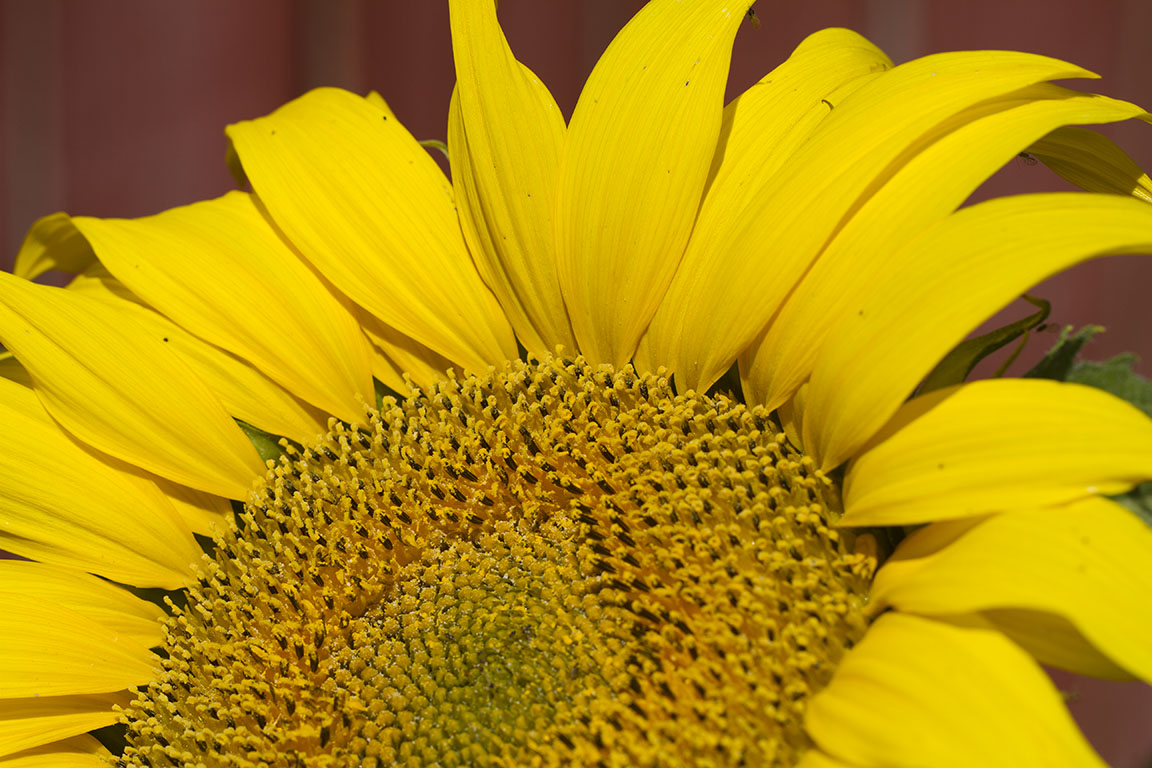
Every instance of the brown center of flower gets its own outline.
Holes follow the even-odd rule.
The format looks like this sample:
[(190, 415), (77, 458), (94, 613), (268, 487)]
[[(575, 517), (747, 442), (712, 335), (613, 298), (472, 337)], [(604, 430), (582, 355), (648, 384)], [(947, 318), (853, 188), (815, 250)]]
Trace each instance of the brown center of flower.
[(287, 455), (217, 549), (215, 562), (170, 624), (163, 670), (130, 707), (124, 765), (257, 766), (792, 765), (809, 746), (802, 722), (808, 697), (826, 685), (839, 659), (865, 629), (861, 599), (871, 578), (872, 560), (850, 553), (832, 523), (835, 487), (777, 433), (767, 413), (720, 397), (674, 396), (664, 379), (559, 360), (509, 366), (504, 373), (446, 381), (430, 394), (384, 404), (363, 429), (338, 426), (320, 445)]

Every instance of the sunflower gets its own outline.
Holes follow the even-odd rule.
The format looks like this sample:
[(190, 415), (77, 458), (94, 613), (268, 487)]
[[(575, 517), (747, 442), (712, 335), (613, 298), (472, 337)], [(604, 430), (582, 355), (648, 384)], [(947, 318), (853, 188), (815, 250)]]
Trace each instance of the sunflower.
[[(981, 321), (1039, 280), (1085, 258), (1152, 247), (1151, 183), (1118, 148), (1080, 125), (1148, 117), (1134, 105), (1049, 84), (1091, 74), (1057, 60), (1016, 52), (948, 53), (899, 65), (849, 30), (822, 30), (729, 106), (721, 104), (731, 45), (745, 12), (713, 0), (652, 0), (617, 37), (592, 72), (568, 125), (544, 85), (512, 56), (489, 0), (450, 2), (457, 81), (447, 124), (452, 183), (378, 96), (316, 89), (263, 118), (229, 126), (229, 162), (246, 190), (132, 221), (50, 215), (33, 226), (11, 275), (0, 275), (0, 339), (9, 351), (0, 381), (0, 547), (26, 558), (0, 565), (0, 764), (26, 766), (104, 765), (117, 721), (125, 732), (114, 759), (124, 766), (388, 765), (1100, 766), (1039, 664), (1105, 677), (1152, 680), (1151, 530), (1109, 498), (1152, 477), (1152, 420), (1100, 390), (1033, 378), (919, 386), (935, 365)], [(990, 173), (1025, 149), (1086, 190), (961, 204)], [(77, 273), (66, 289), (31, 282), (49, 268)]]

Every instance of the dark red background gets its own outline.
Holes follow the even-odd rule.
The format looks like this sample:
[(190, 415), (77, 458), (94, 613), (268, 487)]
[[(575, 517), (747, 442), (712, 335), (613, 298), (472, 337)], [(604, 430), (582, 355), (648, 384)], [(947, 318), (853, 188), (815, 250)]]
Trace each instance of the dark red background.
[[(223, 124), (265, 113), (314, 85), (339, 85), (359, 91), (378, 89), (418, 138), (442, 138), (453, 76), (445, 1), (433, 0), (0, 0), (0, 265), (7, 269), (25, 230), (36, 217), (58, 210), (102, 216), (136, 216), (223, 193), (233, 185), (224, 162)], [(756, 7), (764, 26), (757, 31), (746, 26), (737, 40), (730, 91), (733, 96), (785, 57), (806, 34), (826, 25), (849, 26), (872, 38), (898, 62), (935, 51), (978, 48), (1015, 48), (1067, 59), (1102, 74), (1104, 80), (1079, 86), (1152, 106), (1152, 1), (1139, 0), (821, 0), (814, 2), (762, 2)], [(610, 38), (642, 4), (636, 0), (501, 0), (501, 16), (515, 52), (548, 83), (565, 113), (570, 113), (584, 79)], [(1053, 301), (1056, 323), (1104, 324), (1110, 329), (1088, 352), (1099, 359), (1129, 349), (1143, 354), (1142, 371), (1152, 374), (1152, 338), (1146, 298), (1152, 279), (1152, 259), (1127, 255), (1084, 265), (1043, 285), (1036, 293)], [(1152, 694), (1145, 685), (1112, 686), (1060, 677), (1061, 685), (1075, 694), (1072, 706), (1103, 755), (1116, 767), (1145, 768), (1152, 753)], [(1013, 162), (988, 185), (983, 195), (1064, 188), (1042, 167)], [(1152, 127), (1136, 123), (1107, 129), (1145, 168), (1152, 167)], [(1034, 343), (1027, 357), (1035, 358), (1054, 336)]]

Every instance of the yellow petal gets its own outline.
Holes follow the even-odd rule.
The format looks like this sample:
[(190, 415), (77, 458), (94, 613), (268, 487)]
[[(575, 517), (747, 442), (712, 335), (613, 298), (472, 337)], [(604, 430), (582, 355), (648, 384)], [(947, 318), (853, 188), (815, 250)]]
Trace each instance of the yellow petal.
[(808, 750), (794, 768), (853, 768), (853, 764), (843, 762), (826, 754), (818, 749), (813, 748)]
[(0, 272), (0, 339), (26, 367), (47, 410), (70, 432), (93, 447), (173, 481), (228, 498), (245, 498), (252, 480), (265, 471), (257, 453), (214, 396), (170, 348), (138, 327), (148, 321), (146, 310), (126, 304), (122, 306), (62, 289), (36, 285)]
[(1131, 195), (1152, 203), (1152, 179), (1116, 144), (1093, 130), (1074, 127), (1064, 127), (1055, 130), (1029, 147), (1028, 152), (1066, 180), (1088, 191)]
[[(230, 416), (271, 434), (284, 436), (301, 443), (308, 443), (327, 432), (328, 414), (300, 400), (246, 361), (193, 335), (143, 304), (140, 299), (106, 271), (102, 265), (98, 264), (87, 269), (68, 285), (69, 290), (121, 305), (125, 302), (146, 308), (143, 313), (137, 313), (137, 325), (141, 331), (175, 351), (184, 363), (211, 389)], [(355, 420), (362, 418), (362, 405)]]
[(100, 457), (68, 436), (49, 416), (32, 390), (13, 382), (0, 380), (0, 485), (0, 548), (28, 557), (95, 573), (121, 583), (177, 589), (187, 584), (202, 553), (190, 533), (158, 486), (127, 471), (126, 466), (110, 457)]
[(681, 263), (679, 279), (694, 284), (693, 295), (699, 299), (681, 305), (685, 333), (675, 367), (678, 387), (705, 389), (720, 376), (765, 327), (799, 279), (849, 216), (917, 151), (922, 142), (929, 142), (951, 127), (955, 116), (980, 103), (1043, 80), (1089, 74), (1069, 64), (1028, 54), (986, 51), (942, 54), (911, 61), (879, 75), (844, 98), (778, 172), (773, 183), (741, 210), (731, 212), (729, 225), (700, 235), (712, 241), (699, 244), (698, 258)]
[(159, 646), (163, 639), (162, 620), (165, 614), (157, 605), (137, 598), (125, 589), (90, 575), (38, 562), (3, 560), (0, 564), (0, 595), (9, 594), (21, 595), (66, 607), (114, 631), (121, 637), (145, 648)]
[(362, 403), (371, 399), (370, 352), (354, 318), (270, 226), (252, 195), (234, 191), (221, 198), (165, 211), (157, 215), (133, 220), (75, 217), (75, 225), (88, 239), (104, 266), (137, 297), (198, 337), (241, 358), (297, 396), (347, 422), (362, 417)]
[(81, 735), (65, 739), (0, 758), (0, 765), (4, 768), (106, 768), (112, 761), (112, 756), (96, 739), (88, 735)]
[(1152, 681), (1152, 579), (1146, 566), (1152, 559), (1152, 530), (1131, 512), (1108, 500), (1094, 497), (1064, 507), (1042, 510), (1029, 510), (991, 516), (940, 551), (927, 557), (906, 558), (899, 548), (874, 579), (872, 600), (908, 612), (929, 615), (945, 615), (997, 609), (1024, 609), (1051, 613), (1067, 619), (1084, 637), (1123, 668), (1144, 679)]
[[(863, 37), (849, 30), (836, 28), (819, 31), (805, 39), (786, 61), (725, 107), (718, 148), (713, 158), (706, 193), (684, 257), (685, 265), (725, 257), (721, 254), (701, 252), (716, 244), (718, 232), (729, 229), (747, 205), (769, 186), (780, 168), (831, 113), (830, 107), (892, 65), (887, 56)], [(702, 301), (687, 270), (678, 271), (652, 321), (637, 356), (637, 364), (643, 371), (676, 364), (680, 338), (685, 332), (682, 308), (686, 303)]]
[(1152, 245), (1152, 207), (1133, 198), (1075, 193), (1060, 193), (996, 199), (961, 210), (934, 225), (882, 263), (875, 264), (872, 288), (845, 311), (820, 349), (810, 381), (803, 443), (825, 470), (839, 464), (852, 455), (888, 419), (938, 361), (980, 323), (1040, 280), (1073, 264), (1096, 256), (1127, 252), (1148, 252)]
[(1071, 122), (1100, 123), (1122, 120), (1143, 114), (1139, 108), (1127, 103), (1043, 84), (977, 106), (955, 117), (953, 129), (911, 159), (860, 207), (822, 254), (765, 331), (741, 356), (741, 375), (751, 383), (751, 397), (773, 410), (811, 373), (821, 349), (845, 314), (855, 311), (861, 299), (878, 288), (877, 266), (914, 236), (954, 211), (983, 181), (1025, 147), (1058, 126)]
[(719, 136), (723, 96), (732, 42), (744, 14), (741, 7), (718, 0), (681, 3), (676, 0), (654, 0), (643, 7), (605, 51), (585, 85), (571, 120), (560, 173), (556, 241), (560, 283), (580, 351), (593, 362), (607, 362), (619, 367), (629, 360), (676, 270), (691, 229)]
[(55, 696), (115, 692), (146, 683), (160, 664), (144, 646), (89, 618), (74, 610), (37, 598), (10, 593), (0, 593), (0, 646), (5, 650), (0, 656), (0, 698)]
[(456, 193), (461, 227), (480, 274), (497, 297), (524, 346), (536, 355), (553, 352), (557, 344), (576, 349), (560, 290), (556, 270), (553, 221), (557, 180), (565, 129), (564, 118), (544, 83), (515, 59), (498, 24), (495, 0), (454, 0), (449, 3), (457, 83), (449, 111), (448, 142), (453, 184)]
[(254, 188), (276, 224), (297, 250), (334, 286), (390, 326), (475, 372), (517, 356), (514, 336), (496, 300), (480, 278), (461, 236), (450, 184), (437, 165), (399, 122), (362, 97), (335, 88), (313, 90), (263, 118), (231, 125), (227, 130)]
[(849, 468), (844, 483), (845, 525), (902, 525), (978, 515), (990, 512), (1061, 504), (1097, 494), (1118, 494), (1152, 477), (1152, 421), (1135, 407), (1099, 389), (1038, 379), (999, 379), (974, 382), (936, 391), (909, 401)]
[[(91, 695), (9, 699), (0, 700), (0, 757), (46, 745), (57, 741), (116, 723), (120, 714), (113, 709), (117, 706), (127, 706), (134, 696), (126, 691), (120, 693)], [(1, 761), (0, 765), (11, 765)]]
[(91, 247), (74, 226), (67, 213), (59, 212), (38, 219), (27, 233), (14, 261), (13, 274), (31, 280), (50, 270), (58, 270), (68, 272), (80, 272), (96, 260)]
[(0, 377), (19, 384), (30, 389), (33, 385), (31, 379), (26, 370), (10, 352), (5, 351), (0, 354)]
[(1122, 668), (1094, 645), (1068, 620), (1054, 614), (1022, 609), (992, 609), (981, 612), (982, 616), (997, 629), (1009, 637), (1045, 666), (1060, 668), (1085, 676), (1121, 681), (1129, 681), (1133, 679), (1132, 673)]
[(383, 383), (398, 393), (407, 394), (410, 388), (403, 378), (408, 375), (414, 384), (428, 389), (435, 381), (444, 380), (447, 369), (456, 367), (451, 362), (410, 337), (404, 335), (371, 317), (363, 317), (362, 322), (364, 333), (371, 341), (378, 354), (379, 364), (375, 375)]
[(154, 475), (146, 475), (154, 482), (189, 528), (194, 532), (211, 537), (222, 534), (232, 517), (232, 504), (227, 498), (210, 494), (167, 481)]
[(820, 749), (858, 766), (893, 768), (1048, 768), (1052, 766), (1104, 766), (1080, 734), (1048, 677), (1021, 649), (995, 631), (978, 627), (963, 627), (898, 613), (882, 615), (838, 666), (828, 687), (810, 701), (805, 727)]

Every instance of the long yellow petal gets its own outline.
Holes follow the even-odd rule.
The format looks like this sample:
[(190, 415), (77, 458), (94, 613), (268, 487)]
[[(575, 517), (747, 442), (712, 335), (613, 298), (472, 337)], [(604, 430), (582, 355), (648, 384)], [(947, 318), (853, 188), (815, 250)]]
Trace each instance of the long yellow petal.
[(28, 388), (33, 388), (32, 381), (26, 370), (10, 352), (6, 352), (0, 353), (0, 377), (19, 384)]
[(239, 155), (247, 175), (271, 217), (293, 245), (334, 286), (384, 322), (472, 371), (516, 357), (515, 337), (496, 300), (480, 278), (461, 235), (450, 183), (427, 153), (397, 120), (363, 98), (335, 88), (315, 89), (262, 118), (229, 126), (227, 133)]
[(106, 768), (112, 761), (112, 755), (96, 739), (88, 735), (80, 735), (57, 741), (0, 758), (0, 765), (4, 768)]
[(1102, 255), (1129, 252), (1148, 252), (1152, 247), (1152, 207), (1131, 197), (1075, 193), (1058, 193), (996, 199), (961, 210), (934, 225), (882, 263), (874, 264), (874, 285), (844, 312), (818, 353), (808, 392), (804, 445), (826, 470), (839, 464), (852, 455), (895, 412), (919, 382), (950, 349), (989, 316), (1040, 280), (1083, 260)]
[(1131, 195), (1152, 203), (1152, 179), (1115, 143), (1093, 130), (1074, 127), (1065, 127), (1055, 130), (1029, 147), (1027, 151), (1065, 179), (1089, 191)]
[(806, 752), (795, 768), (859, 768), (853, 764), (848, 763), (832, 757), (823, 752), (818, 749), (813, 748)]
[(1054, 614), (1031, 610), (1017, 609), (989, 609), (981, 613), (995, 628), (1008, 636), (1039, 662), (1047, 666), (1065, 669), (1080, 675), (1118, 681), (1129, 681), (1133, 679), (1132, 673), (1121, 667), (1094, 645), (1068, 620)]
[(451, 362), (415, 340), (400, 333), (372, 317), (361, 318), (363, 331), (377, 352), (379, 367), (375, 375), (380, 381), (399, 393), (408, 393), (409, 386), (404, 379), (405, 375), (409, 376), (414, 384), (426, 388), (431, 386), (435, 381), (444, 379), (446, 371), (450, 368), (457, 368)]
[(854, 765), (882, 768), (1048, 768), (1055, 765), (1105, 767), (1083, 738), (1062, 703), (1059, 694), (1040, 667), (1010, 641), (991, 629), (951, 625), (898, 612), (882, 615), (838, 667), (828, 687), (814, 697), (808, 708), (805, 727), (821, 749)]
[(75, 736), (116, 723), (120, 715), (113, 708), (127, 706), (134, 696), (126, 691), (120, 693), (88, 695), (9, 699), (0, 699), (0, 757), (46, 745), (66, 738)]
[(68, 213), (59, 212), (37, 219), (29, 230), (16, 256), (13, 268), (14, 275), (31, 280), (50, 270), (70, 272), (79, 272), (95, 262), (96, 257), (90, 245), (75, 228)]
[(189, 528), (196, 533), (212, 537), (222, 533), (232, 518), (232, 504), (227, 498), (210, 494), (171, 482), (140, 470), (139, 474), (154, 482)]
[(558, 343), (573, 351), (575, 344), (557, 279), (553, 225), (557, 181), (565, 130), (564, 118), (546, 86), (514, 57), (499, 26), (495, 0), (453, 0), (449, 4), (457, 83), (449, 111), (448, 142), (453, 184), (456, 191), (461, 227), (481, 276), (496, 295), (523, 345), (533, 354), (551, 354)]
[[(138, 329), (176, 352), (183, 362), (211, 389), (230, 416), (271, 434), (284, 436), (306, 444), (327, 431), (328, 414), (300, 400), (246, 361), (195, 336), (145, 305), (138, 297), (107, 272), (103, 265), (95, 264), (68, 284), (68, 290), (121, 305), (125, 302), (145, 308), (143, 313), (137, 313)], [(362, 406), (355, 420), (362, 416)]]
[(700, 244), (696, 259), (682, 261), (678, 278), (693, 284), (696, 300), (682, 304), (684, 334), (674, 368), (678, 387), (704, 389), (714, 382), (769, 322), (793, 287), (848, 217), (921, 147), (954, 127), (953, 118), (974, 105), (1047, 79), (1089, 75), (1083, 70), (1055, 60), (1022, 53), (985, 51), (942, 54), (911, 61), (881, 74), (847, 96), (781, 168), (772, 184), (740, 211), (731, 211), (730, 225), (701, 235), (712, 241)]
[(362, 403), (372, 399), (370, 352), (353, 316), (279, 236), (266, 219), (252, 195), (234, 191), (221, 198), (176, 208), (151, 217), (130, 220), (75, 217), (74, 223), (92, 245), (104, 266), (138, 297), (198, 337), (245, 360), (298, 397), (348, 422), (362, 417)]
[(594, 362), (607, 362), (619, 367), (631, 358), (677, 267), (686, 244), (710, 168), (721, 126), (723, 94), (733, 40), (745, 10), (722, 0), (654, 0), (643, 7), (605, 51), (585, 85), (570, 124), (560, 174), (556, 228), (556, 242), (560, 284), (581, 353)]
[[(718, 148), (713, 158), (705, 196), (684, 258), (686, 265), (725, 256), (699, 252), (715, 244), (720, 231), (730, 228), (741, 211), (771, 184), (780, 168), (831, 113), (830, 107), (892, 65), (887, 56), (863, 37), (847, 29), (825, 29), (807, 37), (785, 61), (725, 107)], [(683, 305), (701, 299), (687, 269), (677, 272), (644, 337), (636, 362), (643, 371), (674, 365), (684, 327)]]
[(1038, 379), (998, 379), (979, 381), (936, 391), (908, 402), (848, 469), (844, 485), (845, 525), (903, 525), (972, 516), (991, 512), (1061, 504), (1094, 495), (1120, 493), (1152, 477), (1152, 421), (1135, 407), (1099, 389)]
[(173, 481), (228, 498), (244, 499), (254, 478), (265, 472), (258, 455), (217, 399), (165, 343), (148, 335), (139, 326), (148, 322), (147, 311), (125, 303), (120, 306), (63, 289), (36, 285), (0, 272), (0, 339), (26, 367), (47, 410), (70, 432), (93, 447)]
[(69, 437), (49, 416), (32, 390), (8, 380), (0, 382), (0, 495), (0, 548), (28, 557), (94, 573), (122, 583), (175, 589), (186, 586), (202, 553), (171, 503), (156, 485), (129, 472), (125, 465), (109, 457), (100, 457)]
[(0, 594), (17, 594), (63, 606), (115, 631), (118, 635), (146, 648), (160, 645), (163, 638), (162, 620), (165, 613), (155, 604), (139, 599), (126, 590), (111, 583), (87, 574), (42, 563), (24, 561), (2, 560), (0, 564)]
[(1152, 681), (1152, 581), (1147, 565), (1152, 559), (1152, 530), (1128, 510), (1106, 499), (1089, 498), (1065, 507), (992, 515), (936, 554), (920, 558), (903, 558), (899, 549), (876, 575), (872, 592), (873, 601), (904, 611), (927, 615), (945, 615), (997, 609), (1025, 609), (1056, 614), (1069, 620), (1081, 634), (1120, 666), (1143, 679)]
[(965, 111), (955, 118), (956, 128), (917, 154), (862, 205), (822, 254), (760, 338), (741, 355), (741, 370), (749, 396), (773, 410), (810, 375), (821, 348), (844, 315), (854, 311), (859, 301), (877, 288), (876, 267), (921, 231), (953, 212), (983, 181), (1024, 148), (1057, 127), (1071, 122), (1100, 123), (1127, 119), (1144, 114), (1140, 108), (1127, 103), (1043, 84), (1025, 89)]
[(160, 663), (145, 646), (73, 610), (32, 597), (0, 592), (0, 645), (5, 651), (0, 657), (0, 698), (56, 696), (117, 692), (147, 682)]
[[(1094, 677), (1118, 680), (1132, 680), (1132, 673), (1120, 667), (1087, 640), (1071, 622), (1059, 615), (1031, 609), (1015, 608), (986, 608), (979, 615), (997, 629), (1010, 637), (1041, 663)], [(941, 521), (922, 527), (903, 540), (889, 562), (912, 561), (926, 561), (951, 546), (971, 530), (996, 515), (992, 514)], [(883, 602), (874, 599), (868, 608), (874, 613), (880, 613), (886, 608)], [(1098, 499), (1092, 498), (1072, 505), (1100, 503)]]

